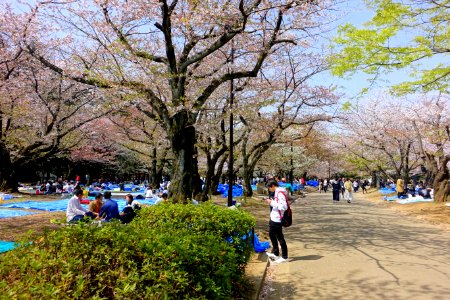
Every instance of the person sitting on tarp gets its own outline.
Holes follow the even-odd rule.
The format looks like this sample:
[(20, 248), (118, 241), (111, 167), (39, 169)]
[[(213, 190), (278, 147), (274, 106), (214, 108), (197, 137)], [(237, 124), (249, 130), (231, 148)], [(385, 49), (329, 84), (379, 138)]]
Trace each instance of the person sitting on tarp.
[(157, 199), (155, 203), (155, 204), (162, 203), (167, 203), (168, 201), (168, 193), (162, 193), (160, 198)]
[(85, 217), (95, 218), (94, 214), (90, 211), (89, 211), (82, 207), (80, 202), (82, 199), (83, 195), (83, 191), (79, 189), (74, 191), (74, 196), (69, 200), (68, 205), (66, 211), (66, 221), (70, 223), (74, 223), (77, 222)]
[(120, 214), (120, 219), (123, 224), (125, 224), (129, 223), (133, 220), (136, 215), (136, 214), (135, 210), (139, 210), (141, 208), (139, 203), (137, 201), (133, 200), (133, 196), (131, 194), (127, 194), (126, 196), (126, 200), (127, 204), (124, 208)]
[(148, 188), (145, 195), (145, 198), (150, 199), (150, 198), (154, 198), (156, 197), (155, 193), (156, 195), (156, 191), (154, 191), (150, 188)]
[(111, 199), (111, 192), (107, 191), (104, 193), (104, 197), (105, 201), (100, 210), (98, 218), (102, 219), (105, 221), (109, 221), (113, 219), (120, 219), (119, 211), (117, 202)]
[(422, 186), (423, 187), (419, 188), (418, 194), (424, 198), (425, 199), (431, 199), (431, 193), (429, 188), (425, 188)]
[(84, 187), (86, 188), (82, 189), (83, 191), (83, 198), (87, 199), (89, 196), (89, 191), (88, 187)]
[(98, 216), (100, 212), (101, 208), (103, 204), (102, 198), (103, 200), (103, 196), (101, 193), (97, 193), (95, 197), (95, 200), (90, 202), (89, 205), (89, 210), (94, 213), (95, 216)]

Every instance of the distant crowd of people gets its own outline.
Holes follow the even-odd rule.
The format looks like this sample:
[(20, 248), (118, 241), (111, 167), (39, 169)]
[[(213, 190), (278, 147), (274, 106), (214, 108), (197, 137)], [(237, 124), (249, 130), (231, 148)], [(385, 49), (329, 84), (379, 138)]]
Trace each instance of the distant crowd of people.
[(362, 194), (367, 193), (367, 189), (371, 184), (370, 180), (366, 179), (339, 178), (337, 178), (330, 180), (327, 178), (323, 179), (319, 179), (318, 184), (318, 190), (320, 193), (324, 192), (326, 193), (330, 188), (332, 189), (333, 199), (334, 202), (340, 201), (341, 197), (349, 203), (352, 201), (354, 192), (358, 192), (361, 187)]

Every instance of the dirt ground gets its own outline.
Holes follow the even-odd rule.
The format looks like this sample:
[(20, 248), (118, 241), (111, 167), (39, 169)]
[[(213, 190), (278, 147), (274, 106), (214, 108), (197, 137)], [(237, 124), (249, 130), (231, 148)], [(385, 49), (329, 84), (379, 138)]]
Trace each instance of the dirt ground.
[[(0, 240), (7, 241), (17, 241), (30, 232), (33, 232), (33, 236), (39, 236), (47, 229), (55, 229), (60, 226), (50, 222), (53, 220), (64, 220), (65, 216), (65, 212), (44, 212), (36, 210), (27, 210), (30, 211), (37, 212), (37, 214), (30, 215), (19, 217), (0, 219)], [(14, 195), (21, 197), (13, 200), (4, 201), (4, 203), (30, 201), (46, 201), (61, 200), (61, 195), (37, 195), (22, 193)]]

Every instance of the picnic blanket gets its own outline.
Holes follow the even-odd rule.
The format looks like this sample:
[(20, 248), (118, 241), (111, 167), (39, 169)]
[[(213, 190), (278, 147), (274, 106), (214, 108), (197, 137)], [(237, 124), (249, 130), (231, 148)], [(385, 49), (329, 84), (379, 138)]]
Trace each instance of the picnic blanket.
[(397, 200), (397, 203), (402, 204), (416, 203), (421, 202), (432, 202), (435, 200), (433, 199), (424, 199), (424, 198), (420, 196), (415, 196), (417, 197), (413, 197), (405, 199)]
[(5, 241), (0, 241), (0, 253), (6, 252), (14, 248), (15, 246), (15, 242)]
[(0, 209), (0, 219), (3, 218), (7, 218), (24, 216), (27, 215), (36, 214), (36, 212), (32, 212), (21, 210), (4, 209)]
[[(1, 207), (12, 208), (32, 209), (36, 210), (51, 211), (66, 211), (69, 199), (61, 199), (63, 200), (49, 201), (31, 201), (11, 203), (1, 205)], [(138, 200), (139, 203), (145, 205), (151, 205), (155, 204), (156, 199), (146, 199), (144, 200)], [(124, 199), (114, 200), (118, 202), (119, 210), (121, 212), (126, 205), (126, 201)], [(87, 209), (89, 205), (85, 204), (82, 204), (83, 207)]]

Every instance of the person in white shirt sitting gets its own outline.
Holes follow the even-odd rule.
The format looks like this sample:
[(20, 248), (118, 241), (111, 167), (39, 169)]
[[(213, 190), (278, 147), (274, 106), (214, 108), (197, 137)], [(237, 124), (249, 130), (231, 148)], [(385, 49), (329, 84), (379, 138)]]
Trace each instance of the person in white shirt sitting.
[(145, 195), (145, 198), (156, 198), (156, 195), (155, 194), (151, 188), (148, 188)]
[(79, 221), (85, 217), (86, 216), (91, 218), (95, 218), (95, 217), (94, 213), (82, 207), (80, 201), (82, 200), (83, 196), (83, 191), (79, 189), (78, 189), (74, 191), (74, 196), (69, 200), (68, 205), (66, 211), (66, 221), (69, 223), (74, 223)]

